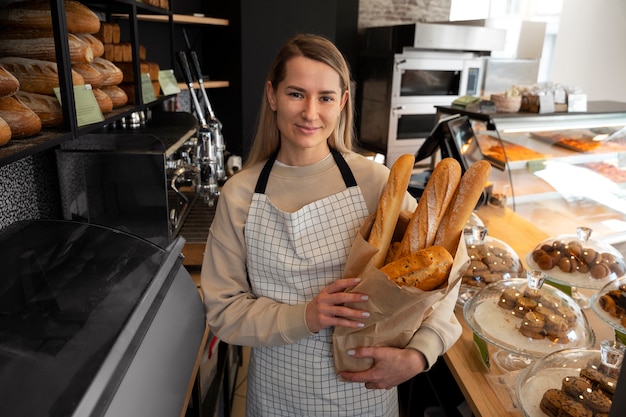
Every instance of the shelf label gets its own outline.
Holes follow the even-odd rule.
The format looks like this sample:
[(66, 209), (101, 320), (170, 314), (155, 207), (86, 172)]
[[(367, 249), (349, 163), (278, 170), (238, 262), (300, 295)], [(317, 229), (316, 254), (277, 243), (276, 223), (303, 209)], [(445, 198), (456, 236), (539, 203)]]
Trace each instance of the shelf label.
[(619, 152), (617, 156), (617, 164), (618, 168), (625, 168), (626, 166), (626, 153), (622, 152)]
[(165, 70), (160, 70), (159, 72), (158, 79), (163, 95), (170, 95), (177, 94), (182, 90), (178, 87), (178, 83), (174, 75), (173, 69), (167, 69)]
[(533, 174), (538, 171), (544, 170), (546, 166), (545, 165), (546, 161), (543, 159), (538, 159), (536, 160), (529, 160), (527, 164), (529, 172)]
[[(89, 83), (84, 85), (77, 85), (73, 86), (77, 124), (79, 127), (103, 121), (104, 117), (93, 92), (92, 86)], [(60, 103), (62, 102), (59, 87), (55, 87), (54, 92)]]
[(473, 339), (478, 349), (480, 356), (483, 361), (487, 366), (488, 367), (490, 367), (490, 362), (489, 357), (488, 346), (486, 342), (480, 337), (475, 333), (473, 333)]
[(141, 76), (142, 94), (143, 102), (148, 103), (152, 102), (156, 100), (156, 98), (152, 82), (148, 73), (142, 73)]

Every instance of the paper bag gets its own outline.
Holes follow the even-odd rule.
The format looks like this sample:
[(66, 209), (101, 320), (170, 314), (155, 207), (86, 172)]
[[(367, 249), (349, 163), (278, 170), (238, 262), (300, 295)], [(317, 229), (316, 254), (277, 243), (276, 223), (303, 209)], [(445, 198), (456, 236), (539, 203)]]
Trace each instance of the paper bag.
[[(348, 306), (369, 311), (370, 316), (365, 322), (365, 327), (356, 329), (343, 327), (335, 327), (333, 337), (333, 347), (336, 372), (347, 371), (357, 372), (366, 370), (373, 366), (372, 358), (355, 358), (346, 354), (349, 349), (365, 346), (380, 346), (404, 348), (408, 343), (425, 318), (429, 316), (438, 302), (451, 291), (458, 293), (462, 276), (470, 262), (463, 235), (460, 241), (447, 284), (444, 288), (431, 291), (424, 291), (411, 287), (400, 287), (388, 278), (383, 272), (372, 266), (370, 260), (378, 250), (366, 241), (376, 216), (371, 215), (361, 227), (349, 254), (344, 272), (344, 277), (361, 277), (361, 282), (349, 291), (367, 294), (370, 299), (363, 303), (348, 304)], [(407, 223), (399, 220), (395, 236), (402, 236)]]

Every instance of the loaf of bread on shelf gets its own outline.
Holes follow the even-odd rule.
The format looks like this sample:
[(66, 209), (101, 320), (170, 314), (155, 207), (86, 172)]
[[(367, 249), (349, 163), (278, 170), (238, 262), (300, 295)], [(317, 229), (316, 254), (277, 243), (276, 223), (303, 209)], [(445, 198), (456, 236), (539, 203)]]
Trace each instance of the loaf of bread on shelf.
[[(135, 80), (133, 62), (113, 62), (123, 73), (123, 82), (131, 83)], [(150, 66), (148, 62), (142, 61), (140, 64), (140, 73), (150, 73)]]
[(100, 40), (104, 44), (113, 44), (120, 43), (121, 36), (121, 32), (119, 24), (111, 22), (101, 22), (100, 28), (98, 32), (93, 35)]
[(116, 85), (110, 86), (104, 86), (99, 89), (103, 92), (108, 95), (112, 102), (113, 108), (122, 107), (128, 103), (128, 97), (125, 91), (120, 88), (120, 87)]
[(71, 68), (82, 76), (85, 84), (90, 84), (94, 88), (99, 88), (103, 86), (104, 82), (104, 76), (99, 70), (94, 67), (89, 63), (74, 63)]
[(42, 126), (40, 118), (29, 108), (24, 104), (14, 95), (0, 98), (0, 118), (4, 119), (10, 127), (11, 133), (11, 139), (16, 139), (28, 137), (40, 132)]
[[(20, 57), (52, 61), (56, 61), (56, 57), (55, 40), (51, 31), (13, 29), (0, 31), (0, 56)], [(67, 35), (70, 59), (71, 62), (91, 62), (94, 56), (91, 46), (76, 35), (70, 33)]]
[(44, 128), (49, 128), (61, 126), (63, 123), (63, 114), (61, 105), (55, 96), (20, 91), (15, 95), (20, 101), (34, 112), (39, 117)]
[(92, 49), (94, 58), (101, 57), (104, 53), (104, 44), (97, 38), (92, 34), (77, 34), (76, 36), (89, 45)]
[[(10, 4), (0, 9), (0, 27), (14, 27), (34, 29), (52, 30), (52, 23), (51, 2), (48, 0), (27, 0)], [(64, 0), (64, 6), (66, 17), (66, 23), (68, 32), (76, 34), (87, 33), (97, 33), (100, 29), (100, 21), (97, 15), (91, 10), (80, 2), (72, 0)]]
[(10, 140), (11, 138), (11, 132), (10, 128), (8, 124), (4, 119), (0, 117), (0, 146), (6, 145)]
[(105, 114), (111, 112), (113, 109), (113, 104), (111, 98), (105, 93), (99, 89), (93, 89), (94, 96), (102, 113)]
[[(4, 57), (0, 59), (0, 64), (15, 76), (19, 82), (21, 91), (52, 95), (54, 94), (54, 88), (59, 87), (59, 77), (57, 64), (55, 62), (40, 60), (17, 57)], [(74, 85), (83, 85), (84, 81), (81, 75), (72, 70), (72, 80)]]
[(99, 71), (104, 77), (102, 86), (106, 86), (117, 85), (123, 81), (124, 75), (121, 69), (112, 62), (104, 58), (98, 57), (93, 59), (94, 60), (90, 65)]
[(9, 96), (14, 94), (18, 91), (20, 86), (17, 78), (9, 71), (0, 64), (0, 97)]

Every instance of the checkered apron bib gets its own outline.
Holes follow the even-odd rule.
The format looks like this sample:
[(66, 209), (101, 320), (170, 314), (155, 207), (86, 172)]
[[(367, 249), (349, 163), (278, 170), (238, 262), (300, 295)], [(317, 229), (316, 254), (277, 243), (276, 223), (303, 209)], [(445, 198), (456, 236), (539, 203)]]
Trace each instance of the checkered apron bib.
[[(258, 181), (252, 201), (245, 229), (248, 258), (247, 266), (252, 292), (257, 296), (267, 297), (286, 304), (306, 303), (334, 280), (342, 276), (345, 261), (357, 231), (368, 215), (367, 207), (350, 169), (339, 152), (331, 151), (341, 171), (347, 190), (314, 202), (293, 213), (288, 213), (274, 207), (264, 192), (275, 157), (269, 159)], [(252, 348), (248, 374), (247, 417), (274, 416), (294, 417), (299, 416), (366, 416), (381, 417), (398, 415), (397, 390), (367, 390), (362, 383), (346, 383), (339, 380), (335, 370), (332, 354), (332, 329), (327, 328), (314, 335), (290, 345)]]

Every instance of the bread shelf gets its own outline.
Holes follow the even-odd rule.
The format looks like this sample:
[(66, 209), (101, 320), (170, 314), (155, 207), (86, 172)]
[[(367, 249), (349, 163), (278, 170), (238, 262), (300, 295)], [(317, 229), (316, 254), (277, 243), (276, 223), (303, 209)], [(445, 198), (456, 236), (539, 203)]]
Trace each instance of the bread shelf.
[[(172, 14), (173, 23), (182, 24), (214, 25), (217, 26), (229, 26), (229, 20), (227, 19), (199, 16), (190, 15)], [(159, 22), (168, 22), (170, 17), (162, 15), (152, 15), (140, 14), (136, 16), (138, 20), (146, 21)]]
[[(215, 81), (203, 81), (204, 87), (207, 88), (211, 89), (216, 88), (224, 88), (229, 86), (229, 82), (227, 81), (223, 81), (217, 80)], [(182, 82), (178, 83), (178, 87), (182, 90), (187, 90), (188, 88), (187, 84)], [(199, 84), (196, 82), (194, 82), (193, 87), (196, 89), (200, 88)]]

